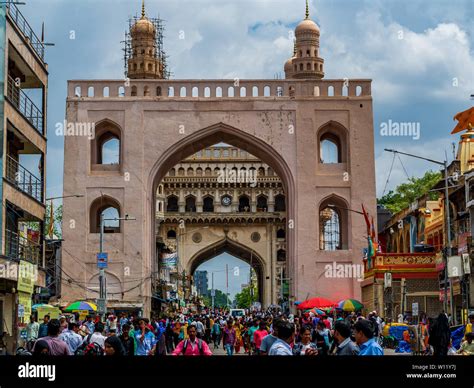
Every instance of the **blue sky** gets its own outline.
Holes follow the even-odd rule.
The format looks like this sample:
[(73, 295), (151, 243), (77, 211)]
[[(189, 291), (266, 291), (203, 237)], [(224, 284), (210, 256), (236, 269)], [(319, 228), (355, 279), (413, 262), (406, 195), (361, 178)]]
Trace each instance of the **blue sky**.
[[(320, 51), (325, 61), (326, 78), (373, 78), (373, 96), (377, 193), (382, 194), (392, 157), (382, 149), (393, 148), (431, 158), (443, 159), (446, 150), (452, 159), (451, 143), (459, 140), (457, 136), (450, 136), (454, 114), (471, 106), (469, 95), (474, 92), (474, 55), (472, 46), (474, 7), (472, 0), (311, 0), (310, 15), (321, 26)], [(274, 78), (276, 74), (283, 75), (283, 64), (292, 53), (293, 47), (291, 31), (304, 16), (304, 0), (146, 0), (148, 16), (161, 16), (166, 22), (165, 45), (173, 78)], [(46, 57), (50, 71), (48, 123), (47, 187), (48, 197), (62, 194), (63, 139), (54, 134), (55, 123), (64, 121), (67, 79), (123, 79), (123, 64), (122, 41), (129, 17), (139, 13), (142, 0), (35, 0), (20, 8), (39, 36), (44, 20), (47, 42), (55, 43), (55, 47), (48, 47)], [(389, 121), (420, 123), (421, 138), (380, 136), (380, 125)], [(409, 175), (419, 176), (432, 166), (426, 163), (401, 157)], [(401, 164), (397, 159), (388, 190), (407, 179)]]

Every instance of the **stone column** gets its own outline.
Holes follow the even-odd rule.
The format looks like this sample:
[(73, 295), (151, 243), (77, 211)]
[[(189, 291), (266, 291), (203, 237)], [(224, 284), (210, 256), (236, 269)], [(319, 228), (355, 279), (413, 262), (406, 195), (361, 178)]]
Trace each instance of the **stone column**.
[(196, 206), (196, 210), (198, 213), (202, 213), (203, 211), (202, 193), (201, 187), (199, 187), (198, 190), (197, 195)]
[(178, 198), (179, 211), (180, 213), (184, 213), (185, 211), (185, 205), (184, 192), (180, 184), (179, 193), (179, 200)]
[(274, 207), (275, 203), (274, 198), (274, 192), (272, 188), (271, 187), (269, 191), (268, 206), (268, 212), (274, 212)]
[(257, 211), (256, 194), (255, 190), (251, 190), (251, 201), (250, 206), (251, 208), (251, 212), (255, 213)]

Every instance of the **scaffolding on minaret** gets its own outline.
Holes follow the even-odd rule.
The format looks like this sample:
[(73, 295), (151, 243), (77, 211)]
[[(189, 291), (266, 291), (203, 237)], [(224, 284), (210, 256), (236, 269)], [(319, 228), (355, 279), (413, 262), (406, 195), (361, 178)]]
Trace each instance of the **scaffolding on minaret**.
[[(158, 17), (156, 18), (147, 18), (154, 26), (156, 31), (154, 44), (155, 52), (155, 57), (161, 61), (162, 65), (162, 69), (163, 79), (169, 79), (172, 75), (169, 70), (168, 63), (168, 57), (164, 49), (164, 20)], [(128, 78), (128, 64), (129, 60), (133, 55), (131, 31), (132, 26), (136, 24), (140, 17), (134, 16), (128, 20), (129, 28), (125, 33), (124, 46), (123, 50), (124, 54), (124, 72), (125, 78)]]

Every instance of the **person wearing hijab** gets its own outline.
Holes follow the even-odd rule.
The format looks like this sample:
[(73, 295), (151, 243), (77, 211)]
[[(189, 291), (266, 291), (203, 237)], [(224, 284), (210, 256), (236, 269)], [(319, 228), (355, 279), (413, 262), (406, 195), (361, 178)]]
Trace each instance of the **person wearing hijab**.
[(435, 321), (430, 327), (429, 338), (429, 345), (433, 346), (434, 352), (432, 353), (436, 356), (445, 356), (448, 354), (448, 350), (450, 343), (451, 338), (451, 334), (447, 316), (443, 313), (440, 313), (438, 317)]
[(47, 341), (39, 339), (35, 344), (35, 346), (33, 352), (33, 356), (45, 356), (50, 355), (50, 350)]
[(105, 339), (105, 355), (108, 356), (123, 356), (125, 355), (125, 351), (121, 341), (118, 336), (112, 336)]

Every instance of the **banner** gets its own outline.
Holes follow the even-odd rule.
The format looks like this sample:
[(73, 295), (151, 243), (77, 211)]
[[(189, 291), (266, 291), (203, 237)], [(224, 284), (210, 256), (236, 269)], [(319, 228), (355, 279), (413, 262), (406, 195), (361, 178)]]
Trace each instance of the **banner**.
[(35, 279), (36, 281), (37, 265), (21, 260), (19, 265), (17, 285), (17, 290), (29, 294), (33, 294)]
[(175, 272), (177, 269), (178, 256), (176, 252), (172, 253), (162, 253), (161, 256), (161, 264), (162, 268), (168, 268), (171, 272)]
[(25, 322), (29, 322), (29, 318), (32, 312), (32, 305), (31, 294), (27, 294), (20, 291), (18, 296), (19, 300), (18, 302), (19, 304), (24, 306), (24, 320)]

